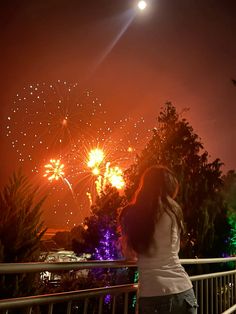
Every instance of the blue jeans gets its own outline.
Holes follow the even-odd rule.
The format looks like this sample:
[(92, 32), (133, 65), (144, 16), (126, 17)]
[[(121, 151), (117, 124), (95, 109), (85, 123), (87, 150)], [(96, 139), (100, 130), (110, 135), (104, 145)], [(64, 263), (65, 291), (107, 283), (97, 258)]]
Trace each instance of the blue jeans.
[(138, 308), (139, 306), (138, 314), (150, 314), (154, 313), (161, 314), (165, 314), (169, 313), (176, 314), (196, 314), (198, 305), (197, 306), (197, 301), (195, 297), (193, 289), (189, 289), (189, 290), (176, 294), (167, 295), (163, 296), (149, 297), (139, 297), (139, 303)]

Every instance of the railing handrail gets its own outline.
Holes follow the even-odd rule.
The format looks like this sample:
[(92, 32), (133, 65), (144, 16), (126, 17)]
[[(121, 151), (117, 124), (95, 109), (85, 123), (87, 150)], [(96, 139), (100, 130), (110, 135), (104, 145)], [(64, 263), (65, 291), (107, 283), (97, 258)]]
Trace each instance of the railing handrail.
[(136, 261), (118, 260), (110, 260), (108, 261), (87, 261), (79, 262), (81, 261), (75, 262), (53, 262), (47, 263), (43, 262), (23, 263), (0, 263), (0, 274), (21, 273), (39, 272), (46, 271), (51, 271), (74, 270), (78, 270), (98, 268), (113, 268), (132, 267), (136, 267)]
[[(31, 307), (35, 305), (50, 304), (61, 302), (68, 302), (69, 305), (74, 300), (84, 299), (88, 300), (91, 297), (97, 296), (101, 298), (105, 295), (109, 294), (114, 295), (122, 293), (126, 294), (132, 291), (134, 292), (138, 289), (138, 284), (129, 284), (119, 285), (82, 290), (63, 292), (50, 294), (16, 298), (6, 299), (0, 300), (0, 310), (21, 307)], [(116, 268), (137, 267), (136, 261), (118, 260), (114, 261), (90, 261), (47, 263), (42, 262), (34, 263), (0, 263), (0, 274), (25, 273), (48, 271), (63, 271), (99, 268)], [(215, 258), (211, 259), (207, 258), (199, 259), (180, 259), (181, 264), (204, 264), (234, 262), (236, 261), (236, 257), (230, 257), (228, 258)], [(234, 270), (191, 276), (190, 277), (191, 281), (195, 281), (231, 275), (236, 274), (236, 269)], [(230, 314), (236, 309), (236, 305), (234, 305), (222, 314)]]
[(195, 281), (207, 279), (220, 277), (223, 276), (232, 275), (236, 273), (236, 270), (230, 270), (232, 271), (217, 272), (205, 274), (200, 275), (190, 276), (191, 281)]
[(25, 297), (6, 299), (0, 300), (0, 310), (4, 309), (8, 309), (12, 308), (30, 306), (39, 305), (53, 303), (70, 301), (77, 300), (83, 298), (87, 298), (96, 296), (100, 296), (110, 294), (116, 294), (130, 292), (137, 290), (137, 284), (126, 284), (122, 285), (118, 285), (114, 286), (97, 288), (81, 290), (65, 292), (56, 293), (44, 295), (41, 295)]
[(229, 262), (236, 261), (236, 257), (226, 257), (224, 258), (204, 258), (186, 259), (180, 259), (180, 261), (182, 265), (187, 264), (207, 264), (220, 263), (224, 263)]
[[(136, 261), (122, 260), (111, 260), (109, 261), (86, 261), (80, 262), (82, 261), (76, 262), (56, 262), (47, 263), (43, 262), (25, 263), (0, 263), (0, 274), (21, 273), (26, 273), (48, 271), (76, 270), (99, 268), (114, 268), (133, 267), (137, 267)], [(180, 259), (180, 263), (183, 265), (198, 264), (221, 263), (231, 262), (236, 261), (236, 257), (230, 257), (226, 258), (212, 258)]]
[(236, 304), (234, 305), (222, 313), (223, 314), (230, 314), (236, 311)]
[[(77, 300), (81, 298), (88, 298), (92, 296), (99, 296), (109, 294), (123, 293), (127, 292), (136, 291), (138, 287), (138, 284), (126, 284), (122, 285), (118, 285), (107, 287), (96, 288), (81, 290), (67, 292), (63, 292), (50, 294), (25, 297), (6, 299), (0, 300), (0, 309), (20, 307), (37, 305), (44, 304), (55, 303), (59, 302), (63, 300), (63, 302)], [(190, 276), (191, 281), (220, 277), (221, 276), (228, 275), (236, 273), (236, 270), (221, 272), (200, 275), (194, 276)], [(228, 313), (233, 313), (231, 312), (225, 312)]]

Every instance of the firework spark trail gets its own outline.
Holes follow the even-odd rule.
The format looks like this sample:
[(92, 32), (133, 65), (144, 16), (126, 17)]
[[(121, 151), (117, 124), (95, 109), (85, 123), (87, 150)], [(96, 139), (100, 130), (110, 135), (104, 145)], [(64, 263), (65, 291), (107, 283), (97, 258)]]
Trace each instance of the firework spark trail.
[(75, 198), (75, 195), (71, 184), (68, 180), (67, 178), (63, 177), (62, 176), (62, 181), (63, 179), (64, 183), (65, 181), (71, 191), (74, 198)]
[(69, 188), (69, 189), (71, 192), (74, 199), (76, 198), (71, 184), (67, 178), (65, 176), (64, 168), (64, 164), (61, 163), (59, 159), (58, 160), (54, 159), (51, 159), (49, 163), (44, 166), (46, 168), (45, 173), (43, 176), (49, 178), (47, 179), (51, 182), (54, 180), (59, 180), (59, 177)]
[(9, 139), (13, 148), (16, 152), (18, 156), (18, 161), (31, 168), (31, 172), (39, 172), (40, 164), (48, 159), (49, 154), (55, 154), (61, 158), (86, 142), (92, 145), (88, 139), (94, 138), (94, 142), (100, 141), (100, 139), (105, 137), (103, 125), (105, 120), (106, 113), (98, 99), (94, 96), (92, 92), (81, 92), (78, 83), (73, 84), (59, 81), (50, 84), (44, 83), (32, 84), (24, 88), (21, 92), (17, 93), (11, 109), (7, 117), (6, 124), (6, 135)]
[[(54, 180), (59, 180), (59, 178), (66, 184), (71, 192), (73, 198), (75, 202), (77, 207), (79, 208), (79, 204), (73, 189), (71, 184), (67, 178), (65, 176), (64, 168), (64, 164), (61, 163), (59, 159), (58, 160), (54, 159), (51, 159), (49, 163), (44, 166), (46, 168), (44, 176), (45, 178), (46, 176), (51, 183)], [(79, 214), (82, 221), (82, 215), (79, 209)]]
[(86, 195), (88, 196), (90, 207), (91, 207), (93, 203), (92, 198), (92, 196), (90, 192), (87, 192)]
[[(105, 162), (105, 153), (100, 149), (97, 148), (90, 151), (87, 163), (87, 167), (91, 168), (92, 173), (96, 176), (95, 185), (97, 194), (101, 196), (101, 193), (105, 191), (106, 186), (109, 184), (114, 187), (115, 187), (119, 190), (124, 188), (125, 184), (122, 170), (118, 166), (112, 167), (111, 166), (111, 162)], [(104, 161), (105, 163), (105, 169), (102, 174), (101, 168)]]
[[(53, 214), (65, 206), (65, 215), (77, 222), (77, 210), (73, 212), (73, 217), (69, 208), (73, 208), (74, 204), (67, 198), (67, 188), (71, 191), (74, 200), (79, 200), (79, 213), (89, 213), (88, 199), (85, 192), (90, 192), (94, 200), (94, 194), (102, 191), (107, 183), (114, 185), (116, 180), (114, 175), (111, 184), (111, 174), (108, 179), (108, 169), (118, 165), (122, 169), (127, 169), (135, 160), (137, 154), (146, 142), (147, 134), (145, 129), (144, 118), (123, 117), (114, 121), (91, 91), (81, 92), (78, 83), (73, 84), (59, 80), (53, 83), (35, 83), (26, 87), (16, 95), (14, 102), (6, 119), (6, 135), (17, 155), (19, 163), (24, 167), (24, 171), (36, 181), (39, 177), (34, 173), (42, 173), (42, 165), (46, 163), (50, 156), (55, 156), (66, 163), (66, 176), (62, 166), (61, 175), (51, 173), (52, 180), (62, 180), (64, 184), (53, 185), (50, 192), (50, 207), (54, 209)], [(88, 171), (86, 162), (88, 154), (93, 146), (97, 149), (96, 163)], [(99, 149), (103, 152), (99, 158)]]

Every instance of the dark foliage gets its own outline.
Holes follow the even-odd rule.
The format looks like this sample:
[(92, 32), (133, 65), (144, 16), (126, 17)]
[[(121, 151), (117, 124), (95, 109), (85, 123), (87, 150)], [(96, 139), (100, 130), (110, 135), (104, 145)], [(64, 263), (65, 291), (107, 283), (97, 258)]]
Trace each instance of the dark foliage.
[[(222, 164), (219, 158), (210, 163), (208, 154), (204, 149), (203, 145), (200, 139), (186, 119), (182, 118), (177, 112), (175, 107), (171, 103), (167, 103), (160, 113), (158, 119), (157, 127), (153, 131), (153, 135), (140, 156), (137, 156), (137, 162), (126, 171), (127, 185), (126, 196), (130, 199), (136, 187), (140, 176), (145, 169), (152, 165), (164, 165), (174, 171), (180, 183), (180, 189), (177, 201), (179, 202), (183, 210), (186, 223), (186, 234), (183, 252), (184, 257), (220, 256), (221, 252), (216, 249), (225, 245), (225, 239), (227, 239), (227, 231), (228, 225), (226, 217), (226, 209), (221, 192), (223, 185), (221, 169)], [(221, 233), (222, 226), (216, 222), (220, 220), (225, 229), (223, 233)]]
[[(41, 217), (41, 208), (45, 198), (36, 201), (37, 195), (37, 189), (32, 187), (28, 180), (21, 173), (17, 173), (10, 178), (9, 183), (5, 186), (1, 192), (0, 199), (0, 262), (4, 263), (27, 262), (39, 261), (40, 249), (40, 241), (45, 231)], [(37, 276), (29, 274), (22, 274), (18, 275), (0, 275), (0, 294), (1, 298), (17, 297), (32, 294), (34, 291), (35, 285), (34, 284)]]

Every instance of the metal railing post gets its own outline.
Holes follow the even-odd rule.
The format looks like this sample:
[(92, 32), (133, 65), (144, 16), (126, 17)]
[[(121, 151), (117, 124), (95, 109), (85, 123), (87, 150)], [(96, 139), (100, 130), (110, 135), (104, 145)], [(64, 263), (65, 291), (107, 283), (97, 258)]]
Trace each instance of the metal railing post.
[(210, 309), (211, 307), (211, 314), (214, 314), (214, 308), (213, 293), (213, 287), (214, 283), (213, 278), (210, 278), (210, 292), (211, 298), (210, 302), (211, 306)]
[(83, 314), (87, 314), (88, 306), (89, 299), (87, 298), (85, 298), (84, 305)]
[[(83, 304), (79, 303), (83, 314), (88, 314), (88, 311), (93, 311), (93, 303), (88, 303), (91, 298), (97, 298), (96, 307), (96, 313), (102, 314), (105, 307), (109, 306), (109, 309), (115, 314), (117, 309), (117, 295), (123, 295), (123, 314), (128, 314), (130, 303), (129, 292), (137, 292), (137, 284), (127, 284), (121, 285), (66, 292), (56, 293), (51, 294), (34, 296), (0, 300), (0, 312), (6, 314), (12, 309), (21, 308), (27, 308), (27, 314), (31, 314), (36, 306), (44, 305), (48, 306), (47, 311), (48, 314), (53, 314), (54, 305), (58, 303), (63, 302), (66, 306), (66, 314), (71, 314), (73, 302), (84, 300)], [(235, 307), (236, 297), (236, 268), (235, 270), (212, 273), (194, 276), (189, 277), (193, 283), (195, 293), (199, 303), (198, 314), (222, 314), (222, 310), (225, 313), (233, 313)], [(52, 272), (100, 268), (121, 268), (138, 267), (134, 261), (88, 261), (90, 262), (62, 263), (38, 263), (0, 264), (0, 274), (21, 274), (47, 271)], [(193, 264), (220, 263), (231, 261), (236, 261), (236, 257), (231, 258), (197, 259), (181, 260), (182, 264), (195, 265)], [(106, 305), (105, 298), (106, 294), (111, 296), (110, 304)]]
[(114, 295), (112, 301), (112, 314), (115, 314), (116, 310), (116, 295)]
[(99, 299), (99, 307), (98, 314), (102, 314), (103, 308), (103, 296), (100, 296)]
[(53, 303), (50, 303), (48, 309), (48, 314), (52, 314), (53, 312)]
[(124, 296), (124, 314), (128, 314), (128, 293), (126, 292)]
[(67, 305), (67, 310), (66, 314), (71, 314), (72, 302), (73, 301), (69, 301)]

